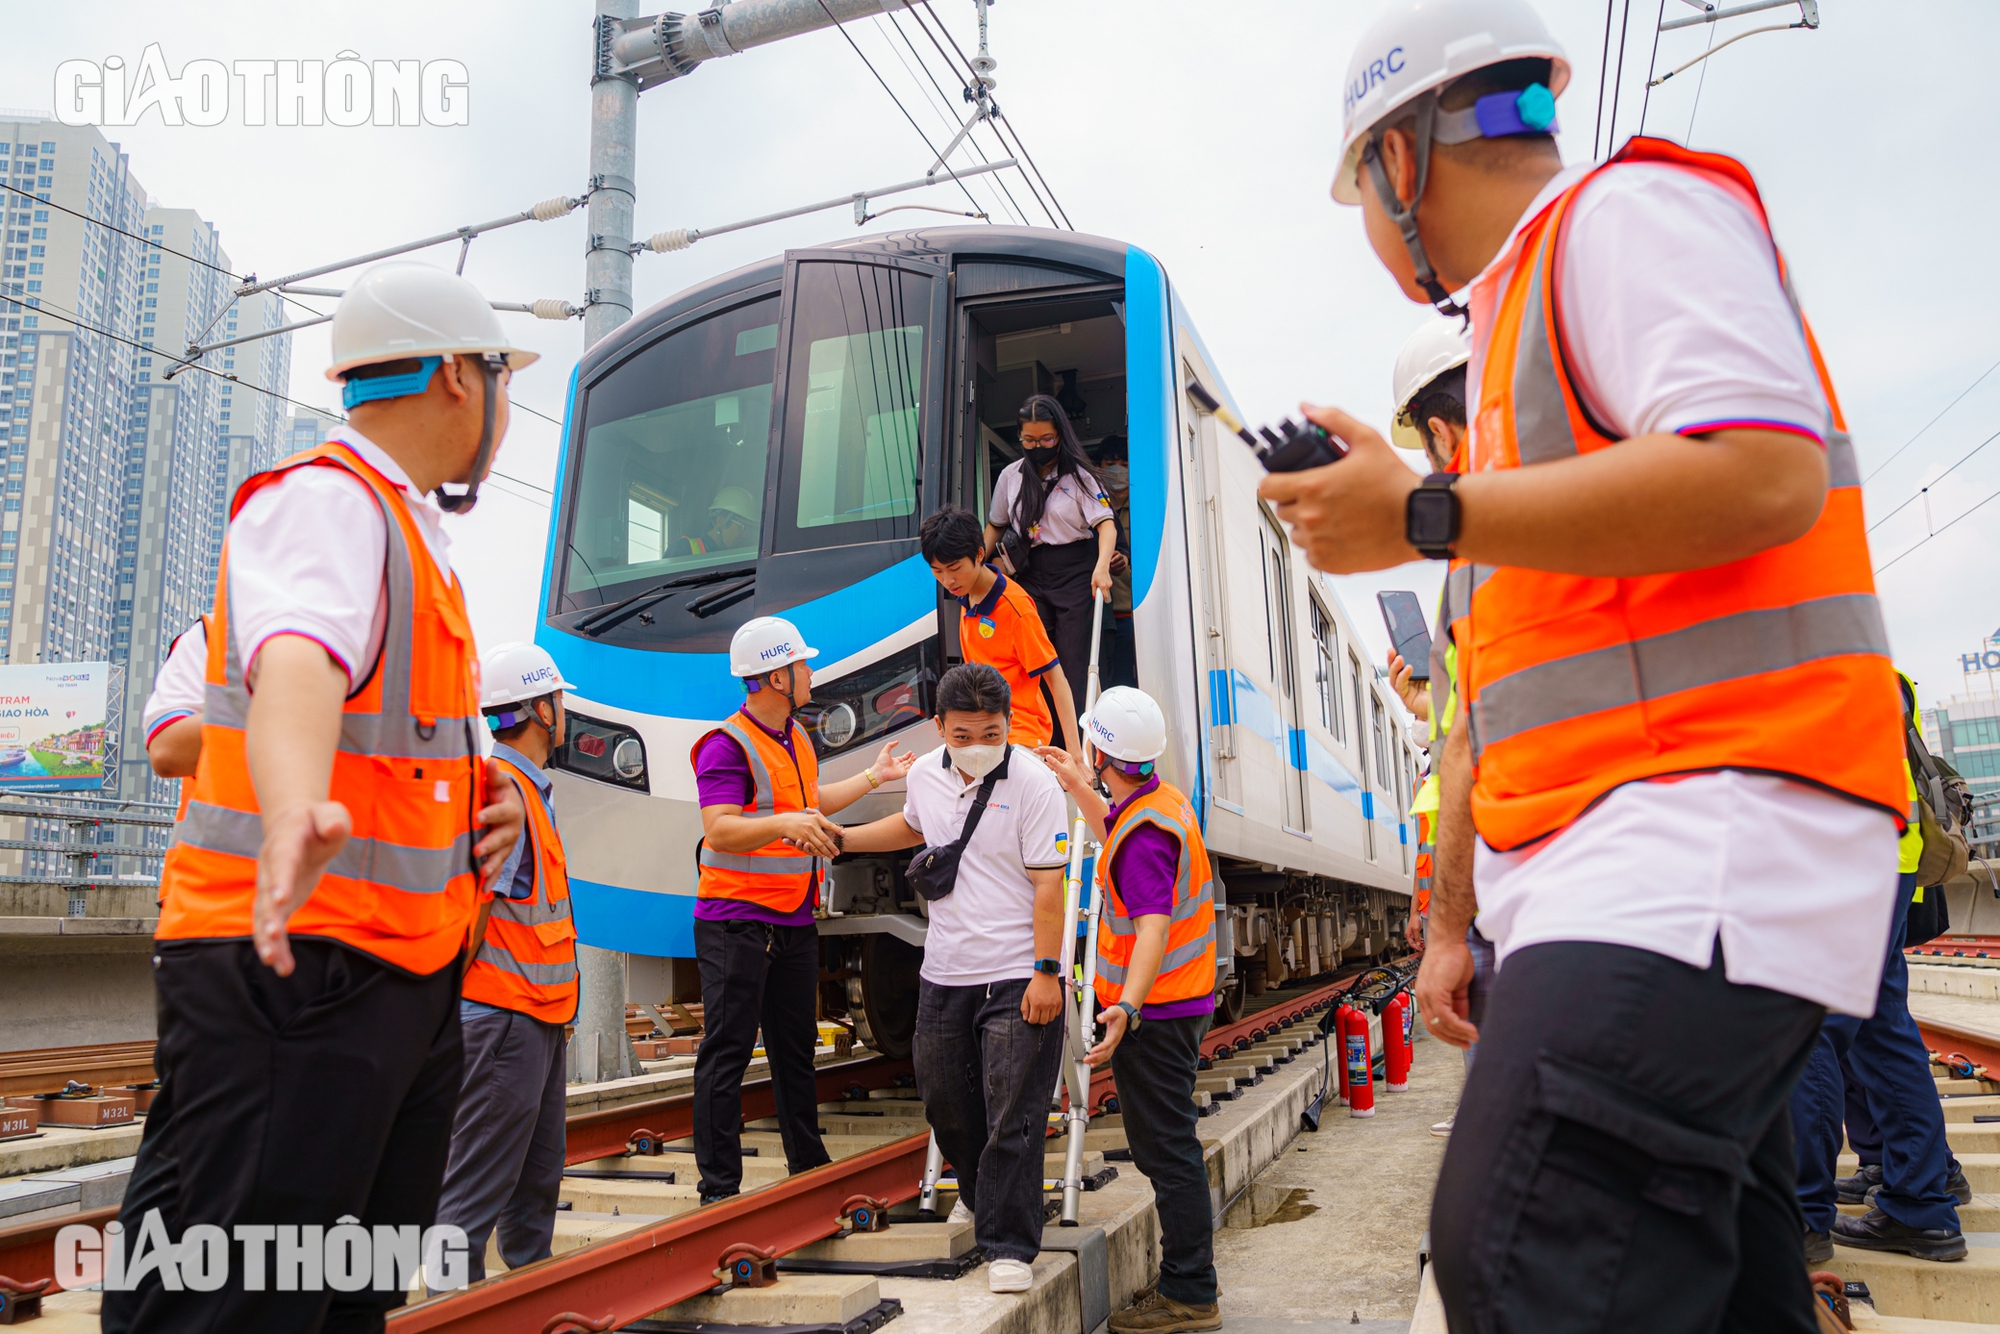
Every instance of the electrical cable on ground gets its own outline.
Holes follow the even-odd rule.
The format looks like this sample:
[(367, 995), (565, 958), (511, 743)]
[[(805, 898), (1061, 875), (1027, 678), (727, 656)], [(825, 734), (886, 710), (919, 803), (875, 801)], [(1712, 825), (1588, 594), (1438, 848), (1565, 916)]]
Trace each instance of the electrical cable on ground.
[[(938, 113), (951, 124), (952, 132), (957, 133), (960, 127), (950, 113), (950, 100), (927, 64), (896, 20), (894, 14), (873, 17), (879, 31), (885, 16), (921, 69), (924, 77), (936, 92), (938, 101), (932, 103), (928, 94), (923, 94), (922, 84), (918, 85), (919, 91)], [(1006, 189), (1004, 182), (997, 177), (993, 179), (1007, 199), (1009, 213), (1018, 225), (1027, 225), (1017, 203)], [(982, 164), (991, 164), (989, 159), (972, 134), (968, 133), (964, 141), (979, 158)], [(894, 42), (889, 42), (890, 49), (915, 81), (917, 73), (895, 48)]]
[(1996, 370), (2000, 370), (2000, 360), (1996, 360), (1972, 382), (1921, 428), (1872, 470), (1863, 479), (1863, 485), (1870, 481), (1913, 444), (1945, 415)]
[[(938, 159), (938, 151), (912, 115), (862, 51), (852, 36), (838, 21), (824, 0), (816, 0), (820, 7), (851, 48), (864, 64), (929, 150), (934, 161)], [(950, 174), (976, 212), (980, 205), (963, 181), (958, 179), (947, 165), (939, 169)]]
[[(1018, 156), (1031, 168), (1054, 206), (1055, 212), (1061, 215), (1062, 225), (1074, 230), (1074, 225), (1061, 205), (1047, 179), (1026, 149), (1021, 137), (1008, 120), (1004, 112), (996, 105), (995, 112), (999, 125), (1012, 135)], [(976, 80), (978, 73), (934, 10), (929, 0), (922, 0), (925, 10), (958, 54), (960, 60)], [(1006, 141), (1003, 135), (1001, 141), (1004, 149)]]

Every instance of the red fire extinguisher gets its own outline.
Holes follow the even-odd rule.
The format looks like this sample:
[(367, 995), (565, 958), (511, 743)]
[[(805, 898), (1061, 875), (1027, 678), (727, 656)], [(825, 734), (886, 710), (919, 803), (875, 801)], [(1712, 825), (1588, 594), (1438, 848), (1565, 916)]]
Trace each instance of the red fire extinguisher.
[(1407, 993), (1399, 993), (1390, 1000), (1382, 1015), (1386, 1086), (1389, 1091), (1407, 1091), (1408, 1073), (1413, 1059), (1409, 1039), (1410, 999)]
[(1351, 1117), (1371, 1117), (1375, 1114), (1372, 1080), (1372, 1054), (1370, 1048), (1368, 1016), (1360, 1009), (1350, 1009), (1343, 1020), (1342, 1033)]
[(1339, 1101), (1343, 1106), (1350, 1103), (1350, 1085), (1346, 1051), (1346, 1037), (1349, 1017), (1355, 1013), (1354, 1008), (1342, 1000), (1336, 1008), (1334, 1028), (1329, 1040), (1333, 1043), (1335, 1060), (1339, 1068)]

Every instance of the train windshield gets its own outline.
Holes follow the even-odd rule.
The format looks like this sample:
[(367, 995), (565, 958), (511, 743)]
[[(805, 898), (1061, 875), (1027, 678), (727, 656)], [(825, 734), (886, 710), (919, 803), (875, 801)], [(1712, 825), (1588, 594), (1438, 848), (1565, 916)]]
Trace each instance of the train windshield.
[(775, 295), (718, 314), (653, 343), (589, 389), (584, 406), (584, 433), (562, 590), (562, 608), (577, 609), (628, 596), (646, 585), (714, 569), (753, 565), (760, 547), (778, 337), (779, 301)]

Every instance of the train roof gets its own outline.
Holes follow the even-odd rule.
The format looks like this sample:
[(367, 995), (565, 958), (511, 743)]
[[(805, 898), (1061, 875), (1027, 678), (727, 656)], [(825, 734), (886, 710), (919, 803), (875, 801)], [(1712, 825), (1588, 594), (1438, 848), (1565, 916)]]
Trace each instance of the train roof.
[[(944, 257), (949, 266), (971, 257), (1018, 261), (1029, 260), (1099, 274), (1108, 280), (1122, 280), (1129, 244), (1107, 238), (1056, 229), (999, 226), (953, 226), (900, 231), (837, 241), (813, 249), (866, 255)], [(579, 371), (586, 382), (602, 364), (617, 359), (652, 336), (661, 326), (736, 293), (781, 279), (785, 256), (780, 253), (686, 288), (639, 313), (586, 352)]]

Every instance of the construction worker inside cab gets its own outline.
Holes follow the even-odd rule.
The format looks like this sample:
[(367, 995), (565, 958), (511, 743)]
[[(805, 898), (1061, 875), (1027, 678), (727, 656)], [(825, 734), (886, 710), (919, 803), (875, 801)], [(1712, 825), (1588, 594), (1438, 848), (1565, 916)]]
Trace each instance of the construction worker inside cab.
[(517, 786), (479, 753), (476, 649), (442, 517), (470, 508), (507, 424), (507, 377), (536, 357), (507, 341), (488, 302), (466, 279), (422, 264), (388, 263), (364, 271), (342, 299), (332, 323), (333, 367), (351, 418), (330, 440), (246, 481), (234, 498), (212, 614), (196, 790), (166, 861), (154, 959), (162, 1098), (149, 1116), (120, 1216), (132, 1236), (163, 1227), (169, 1244), (199, 1223), (231, 1235), (226, 1281), (214, 1291), (163, 1285), (157, 1268), (102, 1303), (105, 1330), (377, 1328), (415, 1273), (384, 1276), (363, 1292), (270, 1281), (276, 1225), (331, 1229), (351, 1215), (365, 1227), (428, 1227), (434, 1220), (461, 1078), (460, 976), (482, 885), (501, 869), (520, 835), (524, 812)]
[(818, 654), (789, 620), (760, 616), (747, 622), (731, 637), (730, 670), (747, 691), (743, 708), (699, 739), (691, 752), (703, 825), (693, 929), (705, 1011), (694, 1076), (693, 1139), (703, 1201), (738, 1194), (742, 1180), (741, 1085), (761, 1031), (789, 1170), (797, 1173), (830, 1161), (819, 1134), (814, 1062), (820, 966), (816, 911), (826, 863), (840, 853), (841, 827), (827, 817), (908, 772), (915, 755), (887, 742), (869, 768), (850, 778), (821, 786), (813, 741), (793, 715), (812, 698), (810, 660)]
[(523, 795), (527, 816), (525, 832), (500, 870), (479, 921), (458, 1007), (464, 1046), (464, 1072), (437, 1221), (465, 1230), (470, 1282), (484, 1279), (487, 1242), (497, 1226), (499, 1255), (509, 1270), (550, 1256), (566, 1147), (565, 1027), (578, 1013), (579, 979), (564, 847), (553, 816), (549, 756), (565, 740), (567, 721), (561, 692), (570, 688), (546, 649), (520, 642), (491, 650), (482, 662), (480, 706), (493, 739), (492, 757)]
[(670, 557), (710, 554), (731, 550), (753, 550), (757, 547), (760, 513), (755, 498), (743, 487), (730, 485), (720, 488), (710, 502), (707, 526), (701, 536), (685, 535), (673, 539), (665, 554)]
[[(1264, 478), (1259, 489), (1318, 569), (1349, 574), (1425, 558), (1466, 562), (1466, 608), (1453, 627), (1463, 699), (1442, 759), (1436, 883), (1417, 999), (1430, 1032), (1458, 1045), (1480, 1040), (1431, 1211), (1434, 1270), (1452, 1328), (1557, 1327), (1586, 1310), (1601, 1328), (1648, 1328), (1671, 1310), (1687, 1328), (1812, 1329), (1786, 1102), (1828, 1011), (1866, 1015), (1875, 1004), (1895, 893), (1895, 842), (1907, 816), (1896, 687), (1868, 554), (1857, 467), (1827, 369), (1793, 296), (1754, 178), (1736, 160), (1638, 136), (1601, 163), (1565, 167), (1555, 136), (1570, 63), (1527, 0), (1390, 0), (1354, 49), (1333, 198), (1359, 206), (1368, 243), (1406, 297), (1468, 313), (1473, 349), (1467, 470), (1415, 478), (1377, 431), (1338, 409), (1309, 407), (1308, 416), (1352, 447), (1336, 465)], [(1474, 877), (1481, 930), (1495, 943), (1499, 967), (1484, 1026), (1465, 1022)], [(1562, 1228), (1513, 1226), (1544, 1208), (1563, 1211)]]
[[(1162, 1251), (1158, 1283), (1131, 1308), (1109, 1318), (1115, 1334), (1164, 1334), (1221, 1328), (1209, 1179), (1198, 1131), (1195, 1083), (1203, 1039), (1215, 1014), (1215, 882), (1194, 810), (1186, 796), (1154, 771), (1169, 739), (1164, 714), (1152, 697), (1131, 686), (1104, 690), (1081, 723), (1092, 767), (1080, 768), (1062, 751), (1046, 747), (1038, 753), (1072, 797), (1102, 846), (1097, 863), (1101, 901), (1095, 981), (1105, 1033), (1087, 1054), (1093, 1066), (1111, 1061), (1133, 1164), (1152, 1184), (1158, 1203)], [(1100, 782), (1112, 796), (1108, 805), (1097, 789)]]

